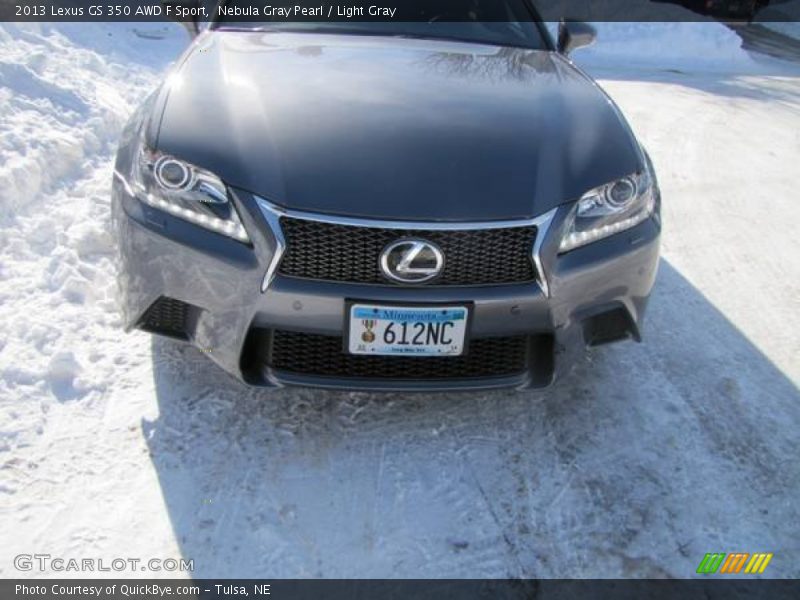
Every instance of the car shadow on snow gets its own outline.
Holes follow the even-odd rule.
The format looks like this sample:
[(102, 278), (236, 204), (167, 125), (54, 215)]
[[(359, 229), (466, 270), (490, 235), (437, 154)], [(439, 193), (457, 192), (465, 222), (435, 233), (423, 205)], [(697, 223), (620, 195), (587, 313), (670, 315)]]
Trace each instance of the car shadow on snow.
[(800, 576), (789, 551), (800, 533), (796, 493), (800, 480), (797, 462), (800, 391), (783, 373), (675, 269), (663, 260), (642, 345), (627, 343), (594, 350), (563, 380), (547, 391), (419, 395), (249, 389), (235, 381), (192, 348), (154, 339), (153, 353), (159, 417), (142, 425), (177, 540), (185, 558), (194, 560), (194, 577), (627, 577), (692, 576), (705, 551), (774, 551), (771, 576)]

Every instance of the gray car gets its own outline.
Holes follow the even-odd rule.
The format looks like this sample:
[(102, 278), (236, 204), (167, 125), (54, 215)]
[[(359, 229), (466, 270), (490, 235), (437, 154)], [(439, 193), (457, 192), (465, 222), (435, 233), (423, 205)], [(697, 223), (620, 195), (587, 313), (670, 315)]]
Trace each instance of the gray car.
[(120, 284), (126, 326), (183, 340), (198, 347), (223, 369), (250, 385), (384, 390), (436, 390), (545, 387), (587, 346), (640, 337), (643, 318), (657, 269), (660, 233), (660, 196), (652, 163), (609, 96), (567, 58), (569, 51), (593, 40), (593, 30), (583, 23), (562, 23), (556, 44), (526, 0), (492, 0), (490, 16), (471, 10), (463, 19), (435, 13), (437, 2), (418, 3), (429, 13), (419, 22), (249, 22), (218, 18), (191, 45), (162, 84), (136, 112), (124, 131), (115, 167), (113, 205), (121, 258)]

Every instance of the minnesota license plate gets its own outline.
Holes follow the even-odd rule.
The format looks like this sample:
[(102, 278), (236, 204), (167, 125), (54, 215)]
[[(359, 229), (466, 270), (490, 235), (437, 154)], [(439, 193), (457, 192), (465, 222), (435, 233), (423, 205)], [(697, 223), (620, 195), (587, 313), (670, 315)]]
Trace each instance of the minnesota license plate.
[(404, 307), (362, 304), (354, 304), (350, 306), (348, 348), (351, 354), (383, 355), (444, 356), (458, 356), (464, 352), (468, 316), (468, 308), (463, 306), (417, 307)]

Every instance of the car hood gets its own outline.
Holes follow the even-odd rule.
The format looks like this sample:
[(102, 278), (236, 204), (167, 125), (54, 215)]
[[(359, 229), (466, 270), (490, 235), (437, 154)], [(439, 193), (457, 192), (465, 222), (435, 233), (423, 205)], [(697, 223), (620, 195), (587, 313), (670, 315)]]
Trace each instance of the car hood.
[(217, 173), (229, 185), (252, 192), (289, 209), (382, 219), (467, 221), (530, 218), (581, 195), (587, 190), (642, 168), (642, 153), (622, 116), (602, 90), (560, 55), (550, 52), (447, 41), (363, 36), (218, 31), (203, 36), (165, 83), (157, 148)]

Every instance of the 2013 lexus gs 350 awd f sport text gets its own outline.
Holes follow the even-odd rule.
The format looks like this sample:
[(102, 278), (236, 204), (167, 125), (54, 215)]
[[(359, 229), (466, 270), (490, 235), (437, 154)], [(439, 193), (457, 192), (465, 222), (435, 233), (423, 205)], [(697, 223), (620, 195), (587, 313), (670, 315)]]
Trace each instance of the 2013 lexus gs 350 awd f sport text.
[[(611, 99), (567, 58), (570, 51), (593, 40), (594, 32), (586, 23), (562, 23), (555, 43), (527, 0), (420, 0), (415, 6), (418, 22), (243, 22), (218, 18), (192, 43), (161, 86), (142, 105), (125, 129), (115, 168), (112, 211), (119, 241), (121, 293), (126, 325), (193, 343), (224, 369), (249, 385), (292, 385), (381, 390), (432, 390), (546, 386), (587, 346), (638, 337), (657, 269), (660, 233), (660, 196), (651, 161)], [(462, 3), (464, 15), (451, 14)]]

